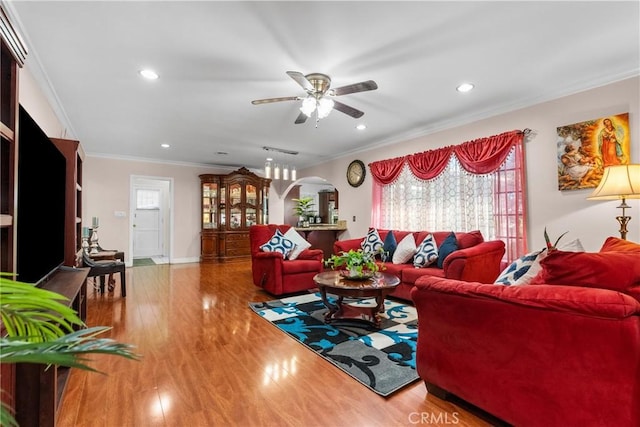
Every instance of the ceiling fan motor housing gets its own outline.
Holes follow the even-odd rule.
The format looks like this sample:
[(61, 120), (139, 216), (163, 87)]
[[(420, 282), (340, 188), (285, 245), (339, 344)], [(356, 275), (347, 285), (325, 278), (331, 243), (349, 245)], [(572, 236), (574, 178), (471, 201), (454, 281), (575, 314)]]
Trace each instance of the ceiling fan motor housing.
[(321, 73), (312, 73), (305, 76), (308, 81), (310, 82), (314, 89), (315, 94), (320, 94), (324, 95), (329, 88), (331, 83), (331, 80), (329, 76)]

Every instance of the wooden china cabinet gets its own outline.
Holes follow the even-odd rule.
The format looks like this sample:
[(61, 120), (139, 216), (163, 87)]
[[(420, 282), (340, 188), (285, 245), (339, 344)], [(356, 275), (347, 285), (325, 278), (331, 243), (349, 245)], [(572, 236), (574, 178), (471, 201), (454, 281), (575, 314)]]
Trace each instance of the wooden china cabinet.
[(263, 224), (268, 222), (268, 191), (271, 180), (258, 176), (244, 167), (227, 175), (215, 174), (200, 174), (201, 186), (201, 262), (214, 262), (245, 258), (250, 256), (249, 227), (255, 224)]

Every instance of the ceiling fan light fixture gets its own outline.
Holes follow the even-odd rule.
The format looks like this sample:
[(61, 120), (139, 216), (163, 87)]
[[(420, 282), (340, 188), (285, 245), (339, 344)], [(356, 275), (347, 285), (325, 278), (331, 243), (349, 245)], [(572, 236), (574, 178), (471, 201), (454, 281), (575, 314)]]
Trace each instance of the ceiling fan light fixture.
[(327, 117), (332, 110), (334, 106), (334, 101), (330, 99), (326, 98), (321, 98), (318, 102), (317, 108), (318, 112), (318, 118), (321, 119)]
[(313, 97), (309, 96), (303, 100), (300, 110), (303, 113), (308, 117), (310, 117), (313, 112), (315, 111), (316, 107), (316, 99)]

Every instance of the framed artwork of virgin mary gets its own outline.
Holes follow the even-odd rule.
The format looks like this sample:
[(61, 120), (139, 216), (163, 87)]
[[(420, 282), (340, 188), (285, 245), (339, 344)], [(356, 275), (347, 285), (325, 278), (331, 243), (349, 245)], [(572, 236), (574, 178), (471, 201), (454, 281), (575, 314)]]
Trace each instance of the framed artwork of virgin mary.
[(571, 190), (597, 187), (603, 175), (604, 167), (613, 165), (628, 164), (630, 156), (630, 142), (628, 112), (559, 127), (557, 127), (558, 190)]

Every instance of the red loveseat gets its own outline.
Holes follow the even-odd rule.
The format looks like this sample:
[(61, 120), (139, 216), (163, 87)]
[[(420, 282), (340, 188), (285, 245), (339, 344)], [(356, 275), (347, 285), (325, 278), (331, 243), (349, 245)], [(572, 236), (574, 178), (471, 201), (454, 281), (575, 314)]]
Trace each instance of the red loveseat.
[(254, 225), (249, 228), (252, 268), (252, 275), (254, 284), (259, 287), (274, 295), (280, 295), (298, 292), (316, 287), (313, 277), (323, 270), (323, 251), (319, 249), (306, 249), (294, 260), (285, 259), (279, 252), (263, 252), (259, 247), (267, 243), (278, 229), (283, 235), (292, 227), (288, 225), (281, 225), (269, 224), (267, 225)]
[[(497, 277), (500, 271), (501, 260), (505, 252), (505, 243), (499, 240), (491, 241), (485, 241), (480, 231), (476, 231), (455, 233), (458, 245), (458, 249), (445, 258), (443, 268), (439, 268), (434, 264), (424, 268), (415, 268), (411, 260), (403, 264), (394, 264), (390, 261), (384, 262), (385, 272), (398, 276), (401, 282), (391, 296), (409, 301), (411, 301), (410, 293), (417, 279), (423, 276), (430, 276), (486, 283), (492, 283)], [(424, 231), (414, 232), (393, 230), (395, 239), (399, 243), (408, 233), (413, 233), (417, 247), (428, 234), (432, 234), (439, 248), (450, 232), (441, 231), (435, 232)], [(334, 253), (347, 252), (351, 249), (360, 249), (363, 238), (340, 240), (334, 243)], [(384, 242), (389, 230), (378, 229), (379, 236)]]
[(417, 371), (431, 393), (445, 400), (450, 393), (512, 424), (522, 426), (640, 426), (640, 300), (640, 253), (611, 253), (610, 237), (599, 253), (551, 253), (541, 262), (542, 270), (531, 285), (511, 286), (471, 283), (436, 277), (424, 277), (418, 280), (411, 294), (418, 313)]

